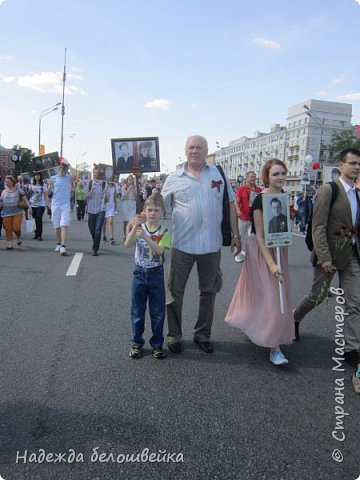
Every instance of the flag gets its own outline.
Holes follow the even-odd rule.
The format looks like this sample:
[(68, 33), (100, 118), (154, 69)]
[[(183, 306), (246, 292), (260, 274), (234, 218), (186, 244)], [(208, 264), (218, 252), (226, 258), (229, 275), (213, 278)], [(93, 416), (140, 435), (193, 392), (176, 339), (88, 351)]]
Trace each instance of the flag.
[(360, 125), (355, 125), (355, 130), (358, 136), (360, 137)]

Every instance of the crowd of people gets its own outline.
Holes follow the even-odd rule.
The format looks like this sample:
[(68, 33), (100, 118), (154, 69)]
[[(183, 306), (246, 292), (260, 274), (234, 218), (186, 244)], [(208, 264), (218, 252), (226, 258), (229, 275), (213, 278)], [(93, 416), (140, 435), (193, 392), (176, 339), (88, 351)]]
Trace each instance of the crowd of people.
[[(205, 137), (197, 135), (188, 138), (185, 146), (186, 164), (168, 176), (161, 191), (151, 182), (143, 192), (143, 205), (139, 208), (134, 176), (130, 175), (120, 189), (98, 178), (98, 168), (94, 165), (93, 178), (85, 191), (80, 181), (75, 188), (78, 221), (84, 220), (86, 203), (89, 230), (93, 240), (92, 253), (98, 257), (101, 238), (106, 241), (108, 228), (110, 243), (114, 243), (113, 220), (117, 205), (121, 204), (123, 215), (123, 237), (126, 248), (135, 246), (134, 269), (131, 290), (131, 309), (132, 343), (130, 355), (134, 359), (143, 357), (145, 312), (148, 301), (152, 332), (150, 341), (155, 359), (165, 359), (163, 329), (166, 312), (168, 325), (167, 342), (169, 350), (175, 354), (183, 352), (182, 311), (184, 294), (192, 268), (196, 263), (200, 295), (197, 318), (194, 327), (193, 341), (203, 351), (209, 354), (214, 352), (211, 335), (216, 295), (222, 288), (221, 255), (222, 238), (223, 198), (226, 184), (230, 209), (231, 249), (237, 262), (244, 262), (225, 320), (231, 326), (242, 330), (254, 344), (269, 348), (271, 364), (283, 365), (289, 362), (279, 347), (300, 340), (300, 323), (309, 312), (324, 300), (333, 275), (338, 272), (346, 317), (344, 333), (344, 357), (357, 371), (360, 385), (360, 261), (359, 241), (360, 205), (357, 183), (360, 176), (360, 150), (344, 149), (339, 158), (340, 177), (336, 182), (336, 196), (332, 185), (326, 184), (319, 188), (314, 198), (311, 192), (301, 192), (291, 199), (289, 216), (284, 215), (281, 199), (286, 181), (287, 167), (280, 159), (267, 160), (262, 170), (263, 189), (257, 186), (255, 172), (248, 172), (245, 183), (234, 192), (228, 177), (222, 177), (218, 167), (206, 163), (208, 148)], [(7, 175), (1, 198), (1, 215), (5, 230), (8, 249), (12, 249), (13, 232), (20, 246), (23, 212), (19, 204), (22, 199), (36, 222), (35, 239), (42, 240), (42, 217), (51, 198), (51, 214), (57, 240), (55, 251), (66, 256), (66, 244), (71, 213), (70, 201), (73, 181), (67, 160), (62, 160), (58, 174), (52, 177), (46, 186), (40, 173), (35, 174), (28, 199), (20, 180)], [(311, 229), (313, 244), (312, 261), (314, 268), (314, 279), (309, 293), (293, 308), (291, 303), (287, 245), (272, 249), (265, 241), (266, 234), (284, 233), (288, 230), (287, 217), (298, 223), (300, 232), (305, 233), (308, 220), (312, 217)], [(269, 196), (273, 218), (264, 229), (264, 202)], [(165, 287), (163, 263), (165, 252), (168, 248), (171, 252), (169, 271)], [(165, 208), (172, 211), (172, 231), (162, 225)]]
[[(3, 226), (9, 223), (11, 219), (3, 221), (3, 217), (15, 217), (16, 226), (11, 236), (21, 237), (21, 228), (24, 219), (33, 219), (34, 225), (34, 240), (43, 241), (43, 218), (45, 211), (53, 222), (56, 232), (58, 241), (55, 250), (66, 256), (67, 229), (70, 223), (71, 214), (76, 210), (76, 217), (79, 222), (88, 217), (92, 223), (93, 215), (98, 213), (93, 211), (95, 199), (100, 193), (95, 194), (96, 186), (101, 184), (102, 188), (106, 188), (106, 200), (100, 206), (104, 213), (104, 220), (102, 224), (102, 240), (111, 244), (115, 245), (113, 221), (115, 213), (120, 213), (123, 220), (123, 240), (125, 240), (127, 225), (134, 217), (138, 208), (136, 199), (137, 195), (134, 176), (130, 175), (122, 182), (111, 182), (102, 180), (99, 184), (97, 164), (94, 168), (92, 181), (76, 179), (70, 174), (68, 161), (65, 159), (60, 162), (59, 173), (45, 180), (41, 171), (35, 172), (32, 177), (21, 175), (15, 176), (7, 175), (3, 182), (0, 176), (0, 196), (4, 190), (4, 201), (6, 206), (0, 215), (0, 238)], [(152, 179), (141, 184), (139, 191), (142, 204), (154, 192), (160, 192), (160, 187), (156, 179)], [(15, 198), (23, 197), (23, 205), (16, 205)], [(10, 193), (12, 193), (13, 204), (10, 208)], [(94, 230), (91, 225), (90, 231)], [(9, 250), (11, 245), (9, 240)]]

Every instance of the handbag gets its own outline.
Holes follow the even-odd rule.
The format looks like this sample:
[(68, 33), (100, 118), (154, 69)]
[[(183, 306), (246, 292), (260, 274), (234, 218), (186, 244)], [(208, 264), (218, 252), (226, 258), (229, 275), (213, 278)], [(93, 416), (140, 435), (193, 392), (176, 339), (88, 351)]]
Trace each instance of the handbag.
[(21, 196), (19, 192), (19, 200), (18, 204), (19, 208), (24, 209), (28, 208), (28, 206), (25, 200), (25, 195)]
[(231, 224), (230, 219), (230, 204), (228, 192), (227, 183), (223, 169), (220, 165), (216, 165), (216, 166), (220, 173), (222, 177), (224, 182), (223, 205), (222, 204), (223, 210), (223, 216), (221, 226), (222, 239), (223, 239), (222, 246), (231, 246), (232, 236)]
[(33, 219), (30, 219), (26, 220), (26, 232), (30, 233), (34, 231), (35, 229), (35, 220)]

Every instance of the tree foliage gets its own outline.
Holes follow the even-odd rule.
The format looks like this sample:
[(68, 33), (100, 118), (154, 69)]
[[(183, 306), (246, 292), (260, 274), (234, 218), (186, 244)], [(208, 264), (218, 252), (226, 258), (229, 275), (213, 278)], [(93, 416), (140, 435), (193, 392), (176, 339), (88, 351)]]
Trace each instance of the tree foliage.
[(333, 134), (331, 143), (328, 148), (333, 152), (333, 156), (334, 162), (337, 162), (339, 155), (344, 149), (351, 148), (355, 148), (360, 149), (360, 139), (355, 132), (353, 128), (348, 130), (338, 131)]
[(16, 163), (15, 164), (16, 173), (17, 175), (21, 173), (27, 173), (32, 174), (34, 170), (33, 165), (32, 159), (35, 155), (33, 151), (31, 149), (25, 148), (20, 145), (13, 145), (12, 150), (20, 156), (20, 161)]

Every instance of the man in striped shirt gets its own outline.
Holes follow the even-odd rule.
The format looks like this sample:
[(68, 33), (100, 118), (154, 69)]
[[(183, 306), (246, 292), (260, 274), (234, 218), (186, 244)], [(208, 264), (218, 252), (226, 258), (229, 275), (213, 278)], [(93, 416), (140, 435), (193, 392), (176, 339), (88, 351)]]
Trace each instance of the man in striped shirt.
[(88, 221), (88, 225), (93, 241), (92, 249), (93, 251), (92, 255), (97, 256), (99, 255), (98, 251), (99, 249), (103, 225), (105, 218), (105, 212), (106, 208), (105, 204), (109, 201), (109, 190), (104, 180), (101, 181), (98, 177), (99, 173), (98, 166), (94, 163), (93, 175), (93, 179), (89, 186), (89, 191), (84, 198), (87, 202)]
[[(194, 333), (194, 341), (205, 353), (212, 353), (214, 349), (210, 341), (216, 293), (222, 288), (222, 275), (220, 267), (222, 239), (221, 228), (224, 185), (221, 175), (216, 166), (205, 164), (208, 151), (207, 141), (204, 137), (196, 135), (188, 138), (185, 150), (187, 161), (184, 167), (169, 175), (165, 182), (161, 193), (165, 201), (173, 209), (173, 236), (171, 262), (168, 283), (167, 316), (168, 320), (168, 348), (175, 353), (180, 353), (182, 349), (181, 341), (182, 335), (182, 307), (184, 292), (192, 267), (196, 263), (199, 277), (200, 299), (198, 317)], [(230, 200), (231, 214), (231, 227), (233, 235), (231, 250), (235, 249), (235, 256), (241, 252), (241, 242), (239, 236), (237, 218), (234, 202), (235, 198), (230, 183), (227, 178), (227, 188)]]

